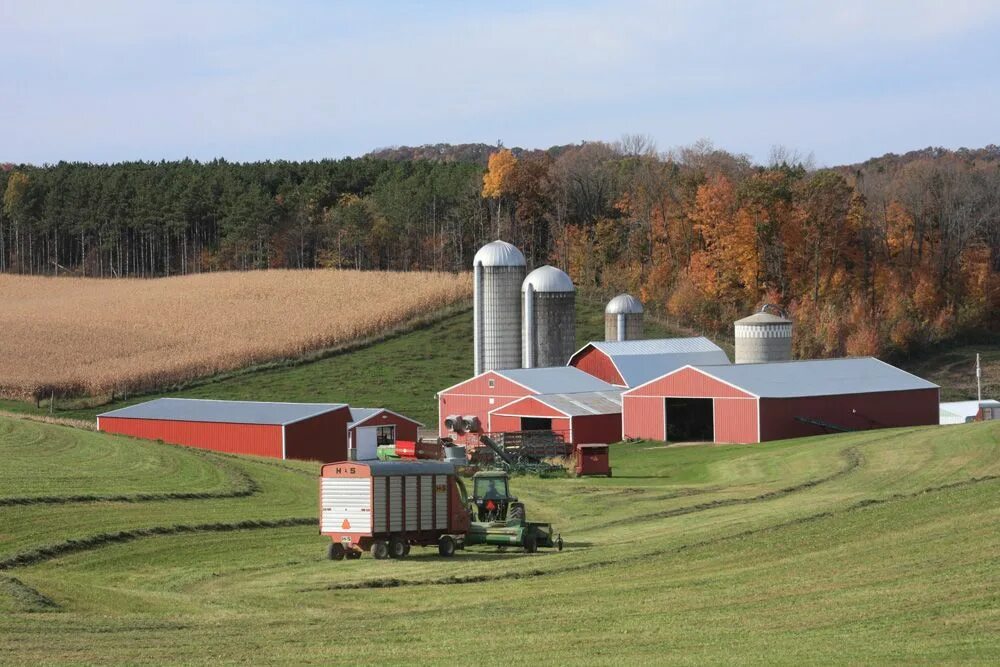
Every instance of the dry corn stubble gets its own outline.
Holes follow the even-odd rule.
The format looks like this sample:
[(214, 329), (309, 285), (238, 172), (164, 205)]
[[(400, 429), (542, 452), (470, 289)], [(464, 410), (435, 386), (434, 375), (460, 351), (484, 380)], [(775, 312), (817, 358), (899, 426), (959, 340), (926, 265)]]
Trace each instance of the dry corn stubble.
[(117, 279), (58, 278), (0, 275), (0, 396), (25, 400), (54, 391), (58, 395), (100, 394), (116, 390), (140, 391), (335, 346), (373, 335), (471, 296), (470, 275), (426, 272), (372, 272), (329, 270), (274, 270), (204, 274), (155, 279)]

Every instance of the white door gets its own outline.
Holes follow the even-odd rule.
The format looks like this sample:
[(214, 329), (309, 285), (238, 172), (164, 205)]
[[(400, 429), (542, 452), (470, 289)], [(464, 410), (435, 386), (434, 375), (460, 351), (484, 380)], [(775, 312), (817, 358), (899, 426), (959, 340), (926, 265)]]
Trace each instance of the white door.
[(357, 460), (363, 461), (377, 459), (376, 451), (377, 441), (377, 427), (359, 427), (355, 429), (355, 446), (357, 453)]

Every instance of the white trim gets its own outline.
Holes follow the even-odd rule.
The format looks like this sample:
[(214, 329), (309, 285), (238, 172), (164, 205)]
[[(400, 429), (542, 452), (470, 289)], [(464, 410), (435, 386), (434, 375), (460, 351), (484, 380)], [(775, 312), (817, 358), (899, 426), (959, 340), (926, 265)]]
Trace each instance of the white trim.
[[(539, 395), (529, 395), (518, 398), (503, 405), (494, 408), (488, 411), (488, 415), (493, 415), (511, 417), (530, 416), (532, 415), (506, 414), (498, 411), (500, 411), (520, 401), (528, 399), (537, 399)], [(573, 416), (541, 401), (540, 402), (545, 406), (561, 414), (565, 417), (571, 417)]]
[[(350, 424), (348, 428), (355, 428), (376, 417), (384, 413), (390, 414), (404, 420), (408, 421), (421, 427), (425, 427), (425, 424), (422, 423), (406, 416), (385, 408), (378, 408), (376, 412), (362, 420)], [(440, 401), (439, 403), (439, 411), (440, 409)]]
[(286, 447), (286, 426), (282, 424), (282, 460), (286, 460), (287, 456), (286, 455), (287, 452)]
[(661, 398), (662, 404), (662, 408), (661, 413), (663, 417), (663, 434), (662, 441), (666, 443), (667, 441), (668, 427), (666, 411), (666, 402), (667, 398), (665, 396)]
[(101, 430), (100, 425), (100, 416), (99, 414), (96, 418), (96, 430), (99, 431)]
[(622, 395), (626, 395), (655, 382), (662, 380), (674, 374), (686, 369), (690, 369), (748, 395), (744, 397), (731, 397), (734, 398), (759, 398), (758, 395), (743, 388), (717, 377), (702, 369), (689, 364), (669, 372), (626, 391)]
[(760, 402), (761, 400), (759, 396), (756, 401), (757, 442), (757, 444), (761, 443), (761, 419)]

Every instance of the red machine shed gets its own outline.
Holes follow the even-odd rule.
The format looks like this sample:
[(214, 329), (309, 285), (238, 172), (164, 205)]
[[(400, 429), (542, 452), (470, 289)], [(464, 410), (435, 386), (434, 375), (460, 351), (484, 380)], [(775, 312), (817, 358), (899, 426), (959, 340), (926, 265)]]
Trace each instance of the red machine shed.
[(617, 341), (595, 341), (589, 343), (571, 356), (568, 365), (584, 371), (611, 384), (622, 387), (635, 387), (686, 365), (727, 365), (731, 362), (723, 350), (706, 338), (702, 337)]
[[(526, 396), (546, 394), (616, 391), (615, 387), (576, 368), (570, 367), (552, 367), (525, 369), (491, 370), (439, 392), (439, 436), (453, 435), (445, 424), (445, 419), (452, 415), (478, 418), (484, 431), (493, 432), (500, 430), (490, 423), (490, 413), (501, 407)], [(479, 436), (470, 436), (470, 444), (475, 443)]]
[(588, 392), (569, 394), (534, 395), (522, 398), (495, 409), (488, 414), (491, 431), (516, 431), (549, 430), (561, 434), (567, 443), (601, 443), (606, 444), (619, 441), (621, 432), (621, 403), (620, 392), (611, 391), (607, 392)]
[(348, 425), (348, 438), (349, 448), (356, 451), (356, 460), (376, 460), (376, 447), (380, 445), (394, 445), (397, 440), (413, 442), (418, 441), (418, 431), (422, 423), (400, 414), (384, 408), (355, 408), (351, 407), (352, 420)]
[(697, 367), (687, 366), (623, 393), (623, 437), (663, 440), (709, 440), (719, 443), (753, 443), (840, 431), (936, 424), (938, 411), (938, 386), (873, 358), (858, 358)]
[(351, 420), (350, 408), (343, 404), (282, 403), (162, 398), (98, 415), (98, 429), (102, 431), (231, 453), (281, 458), (330, 461), (347, 459), (347, 425)]

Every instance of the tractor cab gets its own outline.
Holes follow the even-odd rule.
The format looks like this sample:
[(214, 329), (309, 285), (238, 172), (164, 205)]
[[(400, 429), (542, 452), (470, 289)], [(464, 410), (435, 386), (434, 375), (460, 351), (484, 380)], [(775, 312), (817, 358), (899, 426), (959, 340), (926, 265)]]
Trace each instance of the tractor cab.
[(495, 471), (476, 473), (473, 478), (473, 492), (470, 505), (474, 515), (474, 520), (484, 522), (506, 521), (508, 517), (508, 511), (512, 503), (517, 503), (517, 498), (510, 495), (509, 490), (509, 478), (507, 472)]

